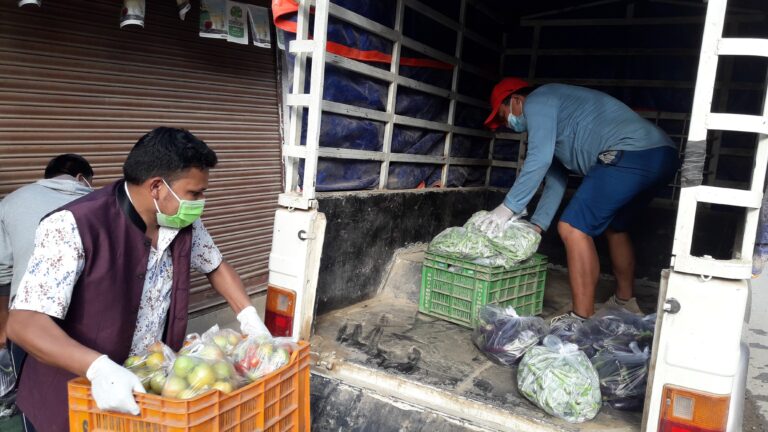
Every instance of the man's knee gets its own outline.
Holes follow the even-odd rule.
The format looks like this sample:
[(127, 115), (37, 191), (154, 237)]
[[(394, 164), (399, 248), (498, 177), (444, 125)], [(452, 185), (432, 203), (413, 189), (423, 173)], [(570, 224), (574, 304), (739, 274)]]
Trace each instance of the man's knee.
[(586, 235), (578, 229), (574, 227), (568, 223), (563, 221), (559, 221), (557, 226), (558, 232), (562, 240), (566, 242), (575, 236), (579, 236), (579, 235), (583, 236)]

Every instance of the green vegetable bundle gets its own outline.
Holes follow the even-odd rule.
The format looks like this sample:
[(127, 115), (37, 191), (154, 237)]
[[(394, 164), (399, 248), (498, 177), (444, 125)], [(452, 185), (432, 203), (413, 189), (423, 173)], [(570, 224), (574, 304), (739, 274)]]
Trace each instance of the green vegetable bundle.
[(517, 220), (508, 222), (500, 233), (489, 236), (478, 228), (478, 221), (489, 212), (481, 211), (474, 214), (463, 227), (454, 227), (446, 229), (433, 239), (429, 246), (429, 252), (445, 256), (473, 261), (474, 263), (491, 267), (502, 267), (510, 268), (516, 264), (529, 258), (535, 253), (539, 245), (541, 237), (528, 222)]
[(575, 345), (568, 343), (563, 344), (558, 337), (548, 335), (543, 342), (543, 346), (532, 347), (524, 356), (520, 364), (517, 377), (519, 390), (525, 397), (551, 415), (558, 417), (570, 422), (578, 423), (595, 418), (601, 407), (601, 395), (598, 375), (587, 356)]
[(445, 230), (436, 236), (429, 245), (429, 252), (435, 253), (440, 255), (462, 259), (472, 260), (480, 258), (490, 258), (498, 255), (487, 237), (479, 233), (459, 227), (453, 227)]
[(507, 223), (499, 236), (493, 236), (489, 237), (492, 244), (495, 249), (508, 259), (515, 262), (519, 262), (530, 258), (537, 250), (542, 236), (526, 221), (518, 220)]

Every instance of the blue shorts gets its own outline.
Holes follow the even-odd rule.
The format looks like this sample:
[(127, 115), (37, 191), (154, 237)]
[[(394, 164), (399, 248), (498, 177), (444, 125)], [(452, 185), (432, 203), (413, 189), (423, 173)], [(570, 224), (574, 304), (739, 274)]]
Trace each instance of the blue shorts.
[(640, 210), (647, 206), (659, 190), (672, 180), (680, 164), (677, 149), (668, 146), (664, 146), (646, 150), (634, 151), (618, 151), (611, 162), (600, 161), (592, 167), (583, 180), (564, 211), (560, 220), (593, 237), (600, 235), (608, 228), (621, 232), (627, 231)]

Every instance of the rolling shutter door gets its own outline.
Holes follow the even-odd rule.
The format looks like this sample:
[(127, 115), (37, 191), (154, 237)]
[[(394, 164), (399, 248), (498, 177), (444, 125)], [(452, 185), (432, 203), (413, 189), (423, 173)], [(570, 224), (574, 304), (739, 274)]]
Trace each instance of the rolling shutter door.
[[(264, 287), (276, 198), (281, 189), (281, 170), (278, 101), (274, 51), (197, 37), (197, 7), (180, 22), (173, 1), (148, 2), (145, 29), (119, 29), (120, 1), (77, 2), (45, 0), (42, 8), (14, 6), (16, 2), (3, 2), (0, 7), (0, 197), (25, 184), (41, 178), (47, 160), (60, 153), (80, 153), (94, 166), (97, 188), (120, 177), (125, 156), (137, 139), (154, 127), (164, 125), (188, 129), (211, 145), (220, 158), (217, 168), (212, 171), (204, 222), (227, 260), (234, 266), (252, 293)], [(198, 311), (224, 302), (202, 276), (194, 275), (190, 311)]]

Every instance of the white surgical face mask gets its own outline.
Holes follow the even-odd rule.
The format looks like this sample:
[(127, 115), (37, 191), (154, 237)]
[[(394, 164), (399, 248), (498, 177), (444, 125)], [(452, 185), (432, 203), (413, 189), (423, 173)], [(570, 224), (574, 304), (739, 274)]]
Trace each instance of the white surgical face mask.
[(512, 112), (512, 102), (516, 99), (512, 98), (508, 107), (507, 126), (516, 132), (521, 133), (527, 131), (527, 121), (523, 113), (519, 116), (514, 115)]
[(86, 187), (90, 189), (90, 190), (94, 190), (94, 188), (92, 186), (84, 176), (81, 176), (82, 183), (83, 182), (84, 182)]
[(516, 116), (510, 112), (507, 118), (507, 124), (509, 128), (519, 133), (527, 131), (527, 121), (524, 115)]

